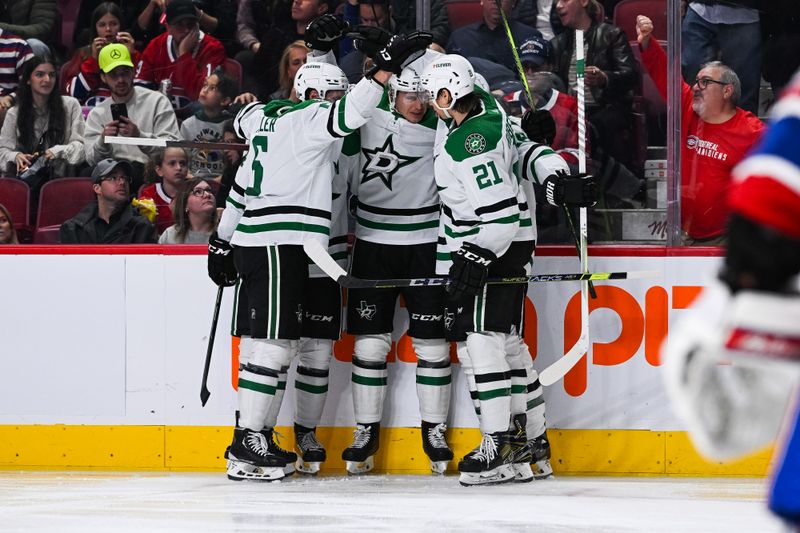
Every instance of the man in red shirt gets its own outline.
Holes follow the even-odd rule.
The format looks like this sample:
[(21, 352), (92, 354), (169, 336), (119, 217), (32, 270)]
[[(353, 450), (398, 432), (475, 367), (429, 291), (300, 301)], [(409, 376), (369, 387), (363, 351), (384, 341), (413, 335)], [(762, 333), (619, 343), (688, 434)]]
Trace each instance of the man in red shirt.
[[(724, 231), (729, 212), (727, 196), (731, 184), (730, 173), (759, 138), (764, 126), (756, 116), (736, 106), (741, 94), (739, 79), (730, 68), (718, 61), (703, 66), (691, 86), (683, 81), (681, 95), (681, 126), (684, 142), (681, 155), (681, 216), (685, 245), (720, 245), (724, 243)], [(656, 39), (651, 39), (653, 24), (649, 18), (640, 15), (637, 19), (637, 39), (642, 52), (642, 61), (663, 97), (667, 98), (667, 61), (665, 52)]]
[(216, 39), (200, 30), (198, 24), (199, 18), (198, 11), (191, 0), (173, 0), (166, 6), (166, 31), (151, 41), (145, 49), (137, 68), (135, 84), (152, 89), (159, 90), (162, 80), (169, 79), (171, 83), (170, 97), (175, 109), (182, 108), (198, 98), (200, 90), (205, 80), (226, 58), (224, 46)]

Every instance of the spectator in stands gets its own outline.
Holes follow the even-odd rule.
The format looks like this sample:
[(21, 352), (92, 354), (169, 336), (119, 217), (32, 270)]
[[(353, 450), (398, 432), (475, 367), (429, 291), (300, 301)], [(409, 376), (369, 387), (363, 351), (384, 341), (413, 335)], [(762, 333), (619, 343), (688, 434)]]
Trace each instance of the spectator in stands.
[[(199, 27), (204, 32), (213, 36), (223, 43), (227, 53), (232, 54), (238, 50), (238, 46), (235, 40), (237, 4), (237, 0), (193, 0), (197, 13)], [(147, 43), (163, 32), (166, 17), (164, 8), (173, 0), (139, 0), (140, 7), (134, 20), (133, 33), (139, 42)]]
[(0, 5), (3, 9), (0, 13), (0, 29), (18, 35), (26, 40), (36, 55), (53, 55), (48, 45), (56, 44), (56, 22), (58, 13), (56, 0), (16, 0), (12, 2), (2, 2)]
[(297, 40), (287, 46), (284, 50), (279, 62), (279, 85), (278, 89), (268, 96), (270, 100), (289, 99), (292, 95), (294, 78), (297, 71), (307, 60), (307, 54), (311, 51), (305, 44), (304, 40)]
[(684, 80), (694, 80), (702, 65), (718, 58), (736, 72), (741, 82), (742, 93), (740, 107), (754, 114), (758, 113), (758, 107), (761, 73), (761, 35), (758, 10), (765, 2), (754, 0), (703, 0), (689, 2), (682, 24), (681, 39), (681, 61)]
[(33, 52), (27, 42), (19, 36), (0, 28), (0, 126), (3, 122), (7, 112), (16, 102), (16, 91), (22, 72), (23, 65), (33, 57)]
[(279, 88), (279, 62), (284, 49), (293, 42), (303, 37), (307, 25), (317, 17), (332, 10), (335, 0), (240, 0), (239, 10), (237, 16), (237, 37), (244, 50), (236, 55), (236, 60), (242, 64), (244, 74), (243, 89), (256, 94), (261, 101), (266, 101), (271, 93)]
[[(133, 190), (137, 190), (141, 184), (145, 165), (156, 147), (112, 144), (105, 142), (104, 136), (118, 136), (152, 138), (175, 140), (180, 138), (176, 116), (168, 99), (161, 93), (133, 85), (134, 70), (128, 48), (118, 42), (106, 46), (99, 52), (98, 61), (102, 73), (100, 78), (111, 88), (111, 97), (105, 100), (92, 109), (87, 117), (86, 132), (86, 159), (91, 166), (103, 159), (111, 157), (129, 162), (133, 168), (131, 173)], [(127, 115), (115, 121), (111, 111), (111, 104), (125, 104)]]
[[(94, 21), (94, 15), (95, 11), (100, 4), (106, 3), (107, 0), (83, 0), (80, 4), (80, 8), (75, 23), (75, 27), (73, 35), (73, 44), (77, 47), (87, 47), (91, 45), (93, 39), (97, 36)], [(137, 18), (140, 13), (151, 0), (115, 0), (111, 2), (118, 6), (119, 12), (120, 29), (132, 35), (135, 40), (137, 37), (133, 30)]]
[(151, 41), (145, 49), (137, 68), (135, 84), (156, 90), (161, 89), (161, 80), (169, 80), (170, 88), (169, 93), (176, 109), (184, 108), (197, 99), (201, 88), (208, 74), (224, 63), (226, 57), (224, 48), (218, 40), (199, 29), (197, 10), (191, 0), (170, 0), (166, 7), (166, 31)]
[(157, 236), (155, 227), (129, 203), (132, 166), (128, 162), (109, 159), (99, 161), (92, 172), (93, 186), (97, 199), (88, 204), (74, 217), (64, 222), (60, 229), (60, 242), (67, 244), (111, 244), (156, 243)]
[(575, 30), (584, 30), (585, 62), (585, 91), (586, 117), (597, 130), (597, 147), (629, 169), (634, 169), (632, 105), (633, 92), (639, 81), (638, 65), (625, 35), (619, 27), (598, 19), (601, 8), (595, 0), (557, 0), (556, 9), (566, 30), (552, 40), (552, 68), (567, 88), (568, 94), (575, 96), (577, 92), (575, 41)]
[[(394, 33), (405, 33), (417, 29), (416, 10), (416, 0), (390, 0), (383, 2), (361, 2), (357, 0), (347, 0), (344, 4), (344, 19), (353, 25), (360, 24), (376, 25), (390, 30)], [(450, 36), (450, 24), (446, 7), (442, 0), (430, 0), (430, 31), (433, 36), (433, 44), (429, 47), (443, 53)], [(351, 48), (343, 49), (342, 56), (351, 54)], [(360, 5), (367, 6), (366, 12)], [(391, 20), (390, 28), (386, 23)]]
[[(217, 69), (212, 75), (207, 78), (199, 96), (199, 103), (202, 107), (197, 113), (183, 122), (180, 129), (182, 138), (189, 141), (210, 142), (222, 142), (224, 122), (231, 117), (225, 111), (237, 95), (237, 82), (221, 69)], [(211, 178), (221, 176), (224, 165), (224, 156), (221, 150), (190, 150), (190, 160), (189, 171), (194, 177)]]
[(17, 176), (25, 180), (31, 188), (32, 206), (37, 206), (39, 191), (42, 185), (52, 177), (61, 177), (75, 174), (70, 170), (84, 162), (84, 134), (85, 126), (80, 105), (75, 98), (60, 95), (56, 88), (58, 84), (58, 75), (53, 58), (35, 56), (24, 64), (20, 85), (17, 90), (17, 104), (9, 110), (0, 133), (0, 168), (5, 169), (12, 165)]
[[(220, 187), (216, 197), (218, 208), (225, 208), (226, 199), (234, 181), (236, 173), (242, 158), (242, 153), (238, 150), (233, 149), (229, 150), (224, 150), (225, 159), (225, 163), (222, 175), (220, 181)], [(232, 119), (225, 122), (223, 130), (223, 142), (228, 143), (243, 143), (244, 141), (238, 137), (234, 128)]]
[[(381, 28), (391, 34), (395, 33), (395, 24), (392, 15), (390, 0), (356, 0), (357, 6), (357, 15), (351, 23)], [(370, 61), (361, 51), (354, 49), (339, 61), (339, 66), (344, 72), (351, 84), (358, 83), (366, 71), (365, 62)], [(352, 18), (352, 14), (347, 15)]]
[(122, 12), (119, 6), (113, 2), (101, 2), (92, 13), (91, 22), (91, 39), (89, 45), (77, 51), (76, 55), (85, 59), (81, 62), (80, 72), (69, 82), (69, 93), (86, 106), (94, 106), (110, 96), (111, 92), (108, 86), (102, 81), (98, 58), (101, 49), (108, 44), (117, 43), (125, 45), (131, 55), (134, 65), (140, 60), (140, 54), (134, 47), (134, 40), (131, 34), (122, 30)]
[[(723, 63), (714, 62), (703, 65), (692, 84), (682, 83), (681, 98), (681, 121), (682, 137), (685, 141), (681, 155), (681, 217), (685, 244), (719, 245), (724, 243), (724, 230), (728, 215), (727, 199), (731, 170), (744, 156), (759, 138), (763, 128), (762, 122), (751, 113), (737, 106), (741, 93), (740, 83), (735, 72)], [(640, 15), (637, 19), (637, 39), (642, 52), (642, 60), (663, 98), (667, 97), (667, 55), (657, 40), (651, 38), (653, 23), (648, 17)]]
[(155, 173), (160, 181), (144, 187), (138, 196), (141, 200), (148, 198), (153, 200), (157, 209), (156, 225), (159, 235), (174, 223), (173, 215), (170, 206), (182, 185), (186, 182), (188, 175), (188, 165), (189, 159), (187, 151), (182, 148), (171, 147), (157, 151), (153, 156), (151, 164)]
[(214, 193), (210, 185), (203, 179), (195, 177), (185, 181), (171, 205), (175, 223), (167, 228), (159, 239), (159, 244), (207, 244), (211, 233), (216, 229), (217, 219), (217, 211)]
[(13, 225), (13, 221), (9, 211), (6, 207), (0, 204), (0, 244), (19, 244), (19, 241)]
[(563, 26), (555, 8), (556, 0), (519, 0), (511, 13), (512, 18), (522, 23), (533, 27), (539, 31), (546, 40), (551, 40), (563, 31)]
[[(452, 32), (447, 47), (447, 53), (453, 53), (462, 55), (466, 57), (477, 57), (489, 60), (505, 66), (516, 73), (517, 69), (513, 53), (510, 47), (499, 9), (495, 0), (481, 0), (483, 15), (483, 20), (459, 28)], [(519, 43), (541, 35), (536, 29), (514, 20), (509, 20), (509, 26), (515, 42)], [(502, 0), (501, 4), (506, 17), (509, 17), (513, 2), (509, 0)]]

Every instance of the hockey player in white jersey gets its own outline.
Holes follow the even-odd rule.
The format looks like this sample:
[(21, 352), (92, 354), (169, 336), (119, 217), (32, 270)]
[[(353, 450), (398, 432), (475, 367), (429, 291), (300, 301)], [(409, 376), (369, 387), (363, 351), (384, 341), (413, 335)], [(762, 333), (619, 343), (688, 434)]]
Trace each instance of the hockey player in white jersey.
[[(309, 238), (329, 242), (334, 164), (341, 152), (342, 139), (365, 122), (378, 104), (388, 78), (421, 54), (429, 42), (428, 35), (412, 34), (407, 36), (395, 36), (381, 52), (376, 71), (353, 87), (350, 93), (333, 103), (320, 99), (317, 89), (309, 87), (301, 104), (287, 106), (285, 101), (265, 104), (255, 103), (242, 109), (233, 122), (239, 136), (248, 140), (250, 148), (237, 174), (218, 231), (209, 241), (209, 277), (218, 284), (229, 284), (237, 271), (248, 293), (250, 337), (244, 348), (238, 391), (240, 417), (229, 452), (228, 478), (270, 481), (284, 477), (284, 469), (291, 458), (274, 444), (272, 427), (264, 427), (270, 412), (278, 410), (281, 398), (278, 394), (281, 372), (287, 367), (301, 334), (304, 314), (302, 303), (308, 284), (308, 263), (301, 244)], [(300, 70), (307, 75), (324, 70), (319, 64), (307, 64)]]
[[(356, 196), (356, 236), (350, 270), (352, 274), (368, 278), (380, 277), (397, 278), (435, 276), (435, 258), (438, 223), (439, 201), (433, 174), (433, 149), (437, 119), (421, 97), (418, 72), (433, 52), (429, 52), (389, 80), (388, 89), (370, 120), (358, 130), (362, 165), (350, 184), (351, 193)], [(356, 336), (352, 370), (352, 386), (356, 429), (353, 442), (342, 454), (348, 473), (360, 475), (374, 468), (373, 457), (379, 448), (380, 426), (387, 383), (387, 355), (390, 350), (396, 302), (399, 295), (404, 297), (409, 317), (409, 333), (418, 358), (417, 381), (423, 449), (430, 459), (432, 472), (443, 473), (453, 455), (445, 440), (446, 422), (450, 401), (451, 375), (449, 345), (444, 338), (444, 291), (442, 287), (348, 290), (347, 331)], [(322, 54), (347, 28), (334, 15), (323, 15), (307, 29), (306, 41), (315, 50), (309, 60), (334, 61), (332, 54)], [(358, 34), (362, 42), (371, 36)]]
[(446, 54), (427, 66), (422, 75), (422, 85), (439, 119), (441, 135), (435, 150), (435, 177), (442, 205), (437, 273), (450, 276), (446, 306), (446, 333), (448, 340), (456, 340), (458, 353), (472, 396), (477, 399), (482, 442), (459, 462), (460, 482), (465, 485), (513, 482), (515, 474), (510, 461), (511, 378), (505, 345), (515, 338), (521, 321), (526, 285), (486, 285), (486, 276), (522, 276), (534, 249), (533, 224), (525, 197), (513, 172), (518, 156), (508, 118), (491, 95), (474, 86), (474, 69), (464, 57)]

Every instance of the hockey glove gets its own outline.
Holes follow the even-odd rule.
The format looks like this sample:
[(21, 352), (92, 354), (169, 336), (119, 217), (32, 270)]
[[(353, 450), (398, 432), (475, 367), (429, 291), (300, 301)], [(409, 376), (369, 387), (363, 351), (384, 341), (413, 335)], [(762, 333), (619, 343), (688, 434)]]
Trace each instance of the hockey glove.
[(325, 14), (311, 21), (306, 28), (305, 39), (306, 44), (309, 48), (323, 52), (327, 52), (333, 49), (334, 47), (349, 29), (349, 24), (332, 14)]
[(219, 238), (215, 231), (209, 239), (208, 252), (208, 274), (210, 279), (218, 286), (233, 286), (236, 282), (237, 275), (230, 243)]
[(459, 299), (465, 296), (476, 296), (482, 291), (487, 279), (489, 265), (497, 258), (495, 253), (468, 242), (452, 255), (452, 265), (449, 272), (450, 283), (446, 287), (446, 291), (453, 299)]
[(381, 49), (387, 45), (392, 36), (389, 32), (382, 28), (374, 26), (358, 25), (353, 28), (347, 35), (353, 38), (354, 47), (367, 57), (373, 59)]
[(548, 177), (544, 180), (543, 184), (547, 201), (552, 205), (558, 206), (577, 207), (590, 207), (595, 205), (597, 200), (596, 184), (593, 176), (586, 174), (579, 174), (571, 176), (559, 172)]
[(551, 145), (556, 135), (556, 124), (550, 112), (545, 110), (529, 110), (524, 113), (521, 119), (521, 127), (531, 141), (541, 144)]
[(433, 42), (432, 33), (421, 31), (413, 31), (404, 35), (402, 34), (394, 35), (383, 49), (381, 49), (374, 59), (378, 69), (390, 72), (399, 75), (406, 66), (423, 55), (424, 55), (426, 48)]

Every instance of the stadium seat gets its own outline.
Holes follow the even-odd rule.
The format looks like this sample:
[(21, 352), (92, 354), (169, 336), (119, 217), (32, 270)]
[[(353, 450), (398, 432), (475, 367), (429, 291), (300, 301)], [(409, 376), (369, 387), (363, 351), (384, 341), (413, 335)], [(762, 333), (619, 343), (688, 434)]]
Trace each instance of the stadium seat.
[(32, 244), (56, 244), (60, 242), (60, 225), (51, 225), (53, 226), (39, 227), (34, 234)]
[(230, 58), (226, 58), (223, 64), (223, 70), (232, 76), (237, 80), (238, 86), (239, 91), (241, 92), (242, 79), (243, 75), (243, 71), (242, 67), (240, 63), (234, 59)]
[(75, 56), (75, 57), (63, 64), (59, 73), (59, 89), (62, 95), (70, 95), (70, 90), (69, 83), (73, 77), (80, 73), (80, 70), (82, 62), (79, 56)]
[(66, 177), (52, 180), (42, 186), (40, 194), (36, 225), (37, 229), (49, 226), (60, 226), (63, 222), (77, 214), (87, 204), (95, 199), (95, 194), (92, 188), (92, 179), (87, 177)]
[(450, 25), (451, 31), (466, 25), (482, 20), (483, 14), (482, 8), (480, 0), (446, 0), (446, 7)]
[(31, 229), (29, 222), (30, 200), (30, 190), (28, 186), (24, 181), (14, 178), (0, 178), (0, 204), (3, 204), (8, 210), (13, 221), (13, 225), (18, 234), (18, 238), (22, 240), (26, 237), (30, 237)]
[(613, 17), (613, 23), (624, 31), (629, 41), (636, 41), (637, 37), (636, 30), (636, 20), (638, 15), (644, 15), (650, 18), (653, 22), (654, 27), (653, 32), (653, 36), (660, 41), (665, 42), (667, 39), (667, 0), (623, 0), (615, 6)]

